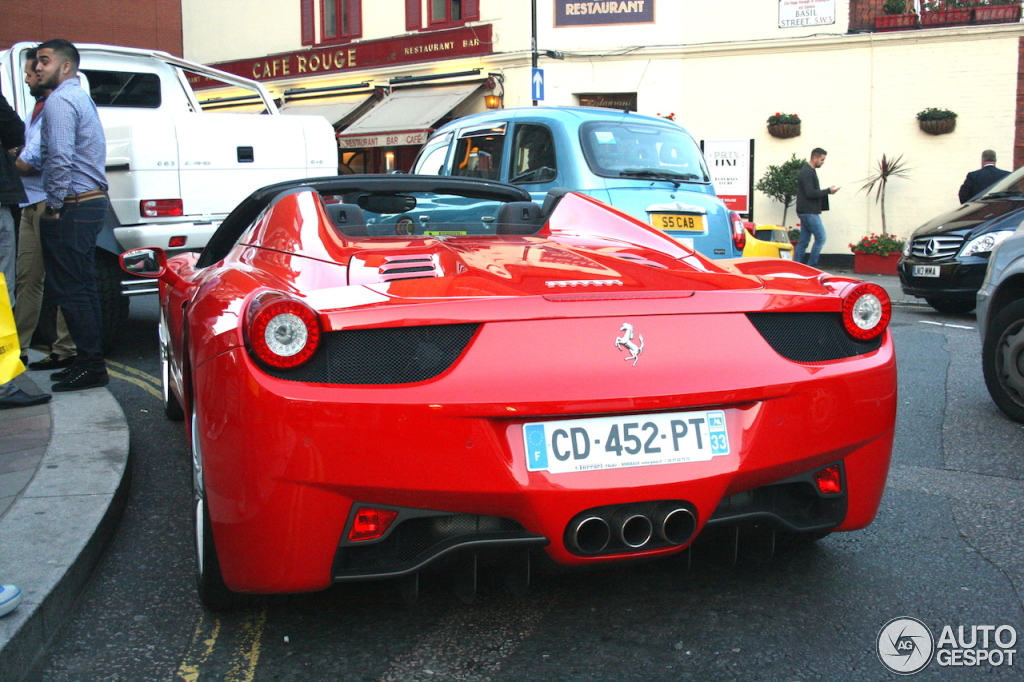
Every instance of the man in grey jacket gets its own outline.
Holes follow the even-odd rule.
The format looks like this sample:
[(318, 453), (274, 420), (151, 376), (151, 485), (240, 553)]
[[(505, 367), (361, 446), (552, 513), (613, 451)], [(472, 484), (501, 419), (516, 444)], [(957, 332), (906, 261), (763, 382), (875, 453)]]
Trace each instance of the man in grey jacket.
[[(795, 260), (815, 267), (826, 238), (825, 230), (820, 214), (829, 209), (828, 196), (837, 192), (840, 188), (833, 186), (821, 190), (816, 170), (824, 164), (827, 153), (823, 148), (815, 148), (811, 153), (810, 161), (799, 170), (796, 209), (801, 225), (800, 236), (796, 247)], [(814, 240), (809, 256), (805, 258), (805, 253), (813, 235)]]

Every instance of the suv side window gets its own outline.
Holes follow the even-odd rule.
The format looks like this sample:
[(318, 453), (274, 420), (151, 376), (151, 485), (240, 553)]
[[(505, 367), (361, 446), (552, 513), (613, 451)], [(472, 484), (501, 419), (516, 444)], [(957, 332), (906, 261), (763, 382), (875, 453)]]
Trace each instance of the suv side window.
[(502, 123), (496, 125), (492, 124), (481, 128), (466, 129), (460, 133), (452, 163), (451, 175), (499, 180), (503, 154), (506, 129), (506, 124)]
[(516, 126), (512, 152), (512, 162), (509, 182), (519, 184), (552, 182), (557, 176), (557, 170), (554, 140), (551, 131), (546, 126), (535, 124), (521, 124)]

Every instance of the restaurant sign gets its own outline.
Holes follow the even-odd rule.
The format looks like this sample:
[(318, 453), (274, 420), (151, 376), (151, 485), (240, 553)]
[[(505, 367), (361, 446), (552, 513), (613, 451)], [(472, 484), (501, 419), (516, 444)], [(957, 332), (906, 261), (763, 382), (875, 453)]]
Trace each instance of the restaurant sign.
[(555, 0), (555, 27), (594, 25), (649, 23), (655, 23), (654, 12), (655, 0), (617, 0), (578, 2), (567, 0)]
[(836, 24), (836, 18), (835, 0), (779, 0), (779, 28), (803, 27)]
[(421, 146), (426, 142), (430, 131), (394, 132), (364, 135), (347, 136), (337, 135), (339, 147), (343, 149), (358, 149), (379, 147), (406, 146), (412, 145)]
[[(455, 29), (324, 47), (254, 58), (212, 64), (215, 68), (258, 81), (269, 81), (362, 69), (373, 69), (402, 64), (490, 54), (492, 50), (492, 25), (481, 25)], [(188, 78), (193, 88), (218, 87), (220, 83), (193, 74)]]

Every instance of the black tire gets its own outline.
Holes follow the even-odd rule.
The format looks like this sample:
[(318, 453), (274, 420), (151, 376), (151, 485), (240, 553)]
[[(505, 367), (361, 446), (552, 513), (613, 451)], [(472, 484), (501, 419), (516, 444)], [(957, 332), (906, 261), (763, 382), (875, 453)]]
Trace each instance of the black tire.
[(951, 314), (960, 315), (969, 313), (975, 309), (977, 302), (973, 299), (945, 298), (939, 297), (925, 297), (926, 302), (937, 311), (946, 314)]
[(183, 421), (185, 416), (183, 408), (170, 387), (169, 338), (162, 310), (158, 327), (159, 349), (161, 369), (161, 379), (162, 401), (165, 415), (169, 420), (179, 422)]
[(95, 263), (98, 291), (102, 314), (103, 351), (108, 354), (115, 349), (125, 329), (129, 315), (130, 303), (129, 298), (122, 295), (121, 281), (126, 276), (119, 266), (118, 259), (113, 254), (97, 249)]
[(1024, 298), (1007, 305), (993, 318), (985, 335), (985, 341), (982, 351), (982, 367), (986, 385), (994, 402), (1009, 418), (1017, 422), (1024, 423)]
[(201, 602), (208, 608), (215, 611), (230, 611), (252, 605), (257, 600), (254, 596), (234, 592), (226, 586), (221, 571), (208, 510), (205, 503), (205, 493), (202, 469), (202, 456), (198, 438), (197, 417), (193, 410), (190, 427), (190, 434), (193, 476), (193, 514), (196, 554), (195, 568), (197, 591)]

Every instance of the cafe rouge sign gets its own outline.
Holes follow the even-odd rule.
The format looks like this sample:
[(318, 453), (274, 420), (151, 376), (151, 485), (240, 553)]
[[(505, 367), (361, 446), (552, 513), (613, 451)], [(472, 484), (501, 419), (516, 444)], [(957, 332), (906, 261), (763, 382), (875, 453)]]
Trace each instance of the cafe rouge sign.
[[(332, 46), (279, 54), (258, 58), (217, 63), (212, 66), (227, 72), (260, 81), (283, 79), (361, 69), (382, 68), (398, 64), (430, 61), (488, 54), (492, 53), (491, 24), (471, 27)], [(189, 80), (194, 88), (215, 87), (221, 83), (193, 75)]]

